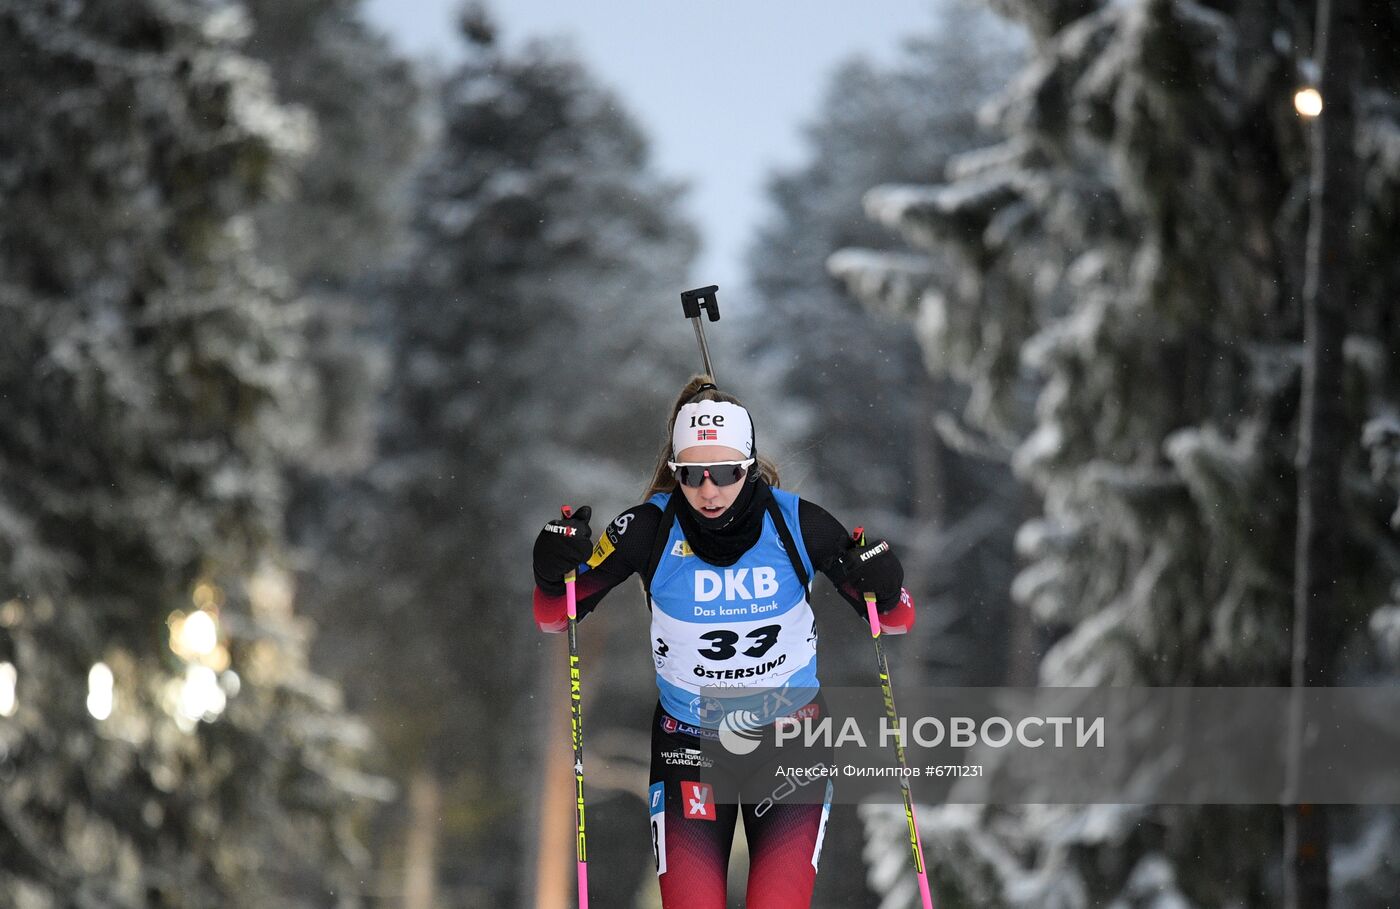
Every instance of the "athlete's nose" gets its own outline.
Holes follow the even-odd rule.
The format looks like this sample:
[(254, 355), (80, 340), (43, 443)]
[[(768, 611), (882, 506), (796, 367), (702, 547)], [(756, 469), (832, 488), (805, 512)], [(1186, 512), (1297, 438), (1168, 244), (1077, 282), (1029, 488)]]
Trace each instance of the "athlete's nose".
[(700, 496), (701, 502), (707, 506), (713, 506), (718, 505), (721, 500), (723, 495), (720, 488), (706, 472), (701, 485), (697, 490)]

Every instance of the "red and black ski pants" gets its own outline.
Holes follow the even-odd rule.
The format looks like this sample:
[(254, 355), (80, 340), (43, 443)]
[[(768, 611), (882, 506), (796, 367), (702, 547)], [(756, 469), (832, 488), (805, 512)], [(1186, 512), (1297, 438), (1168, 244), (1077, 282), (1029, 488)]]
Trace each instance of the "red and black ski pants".
[(650, 808), (652, 837), (664, 909), (725, 909), (730, 850), (738, 819), (742, 816), (750, 859), (745, 905), (749, 909), (809, 909), (833, 791), (826, 775), (778, 775), (778, 767), (790, 767), (797, 755), (776, 751), (768, 738), (751, 754), (735, 755), (709, 730), (695, 729), (673, 719), (658, 706), (652, 733)]

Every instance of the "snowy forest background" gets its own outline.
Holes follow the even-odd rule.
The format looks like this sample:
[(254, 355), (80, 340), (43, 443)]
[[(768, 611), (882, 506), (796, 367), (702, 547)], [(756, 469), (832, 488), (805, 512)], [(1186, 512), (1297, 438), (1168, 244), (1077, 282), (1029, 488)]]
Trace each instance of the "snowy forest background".
[[(529, 541), (563, 501), (614, 514), (641, 495), (670, 402), (697, 358), (677, 305), (700, 234), (677, 213), (685, 189), (649, 164), (645, 132), (567, 50), (544, 42), (505, 47), (486, 7), (461, 14), (462, 63), (440, 73), (399, 57), (349, 0), (0, 0), (0, 907), (555, 907), (571, 905), (572, 843), (563, 638), (538, 634), (530, 618)], [(807, 161), (770, 179), (767, 218), (748, 259), (752, 300), (720, 295), (727, 316), (709, 331), (722, 379), (750, 404), (789, 487), (896, 541), (922, 614), (914, 634), (891, 645), (898, 685), (1379, 685), (1400, 674), (1400, 255), (1400, 6), (1331, 0), (1329, 54), (1318, 54), (1318, 4), (1301, 0), (992, 0), (985, 6), (948, 3), (889, 67), (854, 61), (834, 72), (807, 128)], [(939, 907), (1156, 908), (1392, 905), (1400, 886), (1400, 813), (1394, 810), (1104, 806), (943, 807), (920, 812)], [(640, 595), (625, 589), (583, 626), (593, 903), (658, 906), (644, 808), (646, 729), (654, 699)], [(898, 808), (838, 808), (827, 837), (817, 906), (915, 906)], [(828, 684), (869, 684), (872, 658), (857, 620), (824, 592), (817, 603)], [(1319, 79), (1327, 108), (1311, 122), (1294, 111), (1294, 91)]]

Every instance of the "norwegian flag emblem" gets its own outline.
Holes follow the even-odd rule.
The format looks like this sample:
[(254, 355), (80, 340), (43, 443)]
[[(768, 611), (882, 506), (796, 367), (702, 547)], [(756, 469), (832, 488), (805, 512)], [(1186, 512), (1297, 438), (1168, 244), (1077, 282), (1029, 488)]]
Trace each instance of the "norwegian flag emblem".
[(718, 435), (716, 429), (697, 429), (697, 440), (702, 441), (717, 441)]

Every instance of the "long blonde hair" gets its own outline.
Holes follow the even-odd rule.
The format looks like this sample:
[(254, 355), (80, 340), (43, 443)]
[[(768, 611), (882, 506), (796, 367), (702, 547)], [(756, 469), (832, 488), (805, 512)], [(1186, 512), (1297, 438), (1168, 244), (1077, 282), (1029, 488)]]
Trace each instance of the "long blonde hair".
[[(714, 388), (700, 390), (706, 384), (714, 385), (714, 380), (708, 375), (696, 375), (690, 379), (681, 391), (671, 409), (666, 432), (652, 477), (644, 499), (648, 499), (657, 493), (667, 493), (675, 490), (677, 481), (667, 462), (672, 459), (671, 447), (675, 421), (682, 406), (693, 401), (721, 401), (743, 406), (741, 402), (734, 396)], [(757, 458), (757, 466), (761, 478), (773, 487), (780, 487), (778, 468), (772, 461), (760, 454)]]

